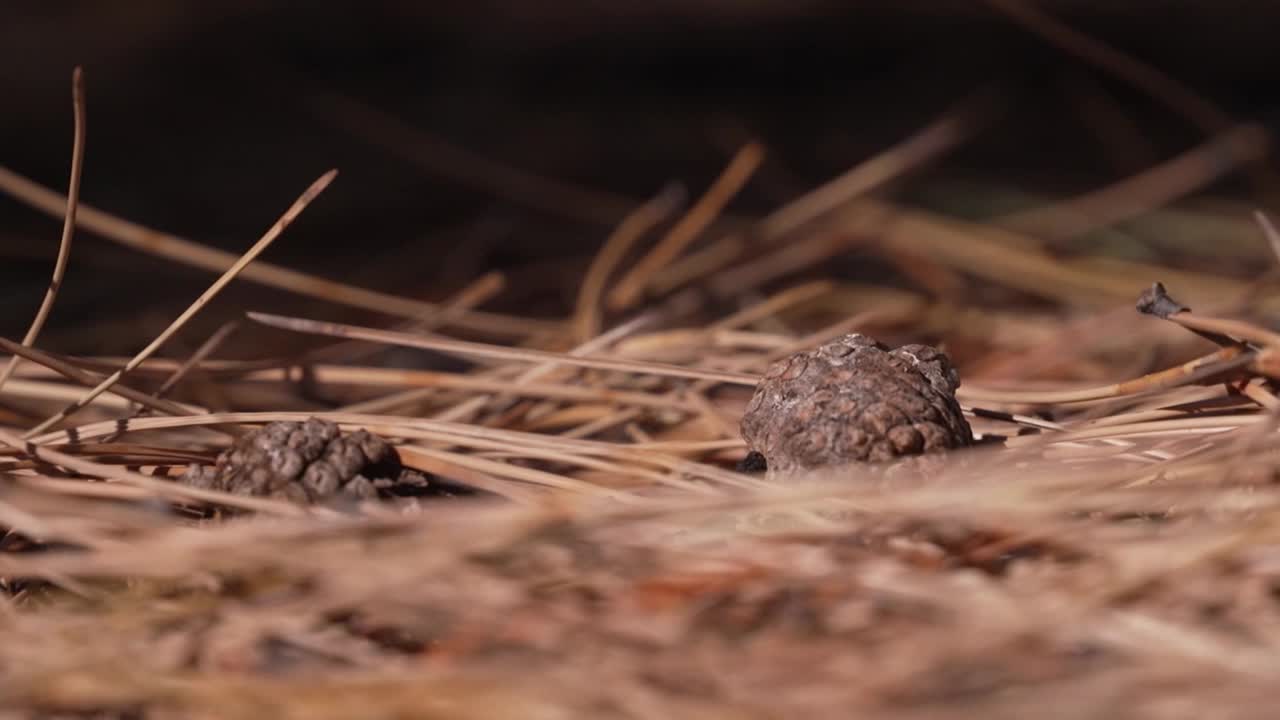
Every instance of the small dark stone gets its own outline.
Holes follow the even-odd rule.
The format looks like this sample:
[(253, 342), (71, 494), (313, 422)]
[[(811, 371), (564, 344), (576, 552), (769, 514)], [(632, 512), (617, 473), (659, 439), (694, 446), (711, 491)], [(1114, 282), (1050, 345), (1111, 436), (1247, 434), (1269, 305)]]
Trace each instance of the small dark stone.
[(773, 364), (759, 383), (742, 421), (741, 431), (753, 454), (759, 454), (774, 473), (809, 469), (855, 462), (886, 462), (905, 457), (973, 445), (973, 435), (954, 396), (961, 379), (945, 354), (927, 345), (908, 345), (892, 350), (866, 336), (852, 333), (809, 352), (796, 354)]
[(214, 466), (192, 465), (178, 480), (192, 486), (244, 495), (279, 497), (301, 503), (315, 503), (337, 498), (366, 499), (402, 494), (395, 491), (400, 484), (421, 488), (429, 484), (423, 475), (402, 467), (396, 454), (381, 438), (364, 430), (343, 434), (336, 424), (315, 417), (303, 422), (275, 422), (247, 434), (218, 456)]
[(736, 465), (736, 471), (750, 474), (763, 472), (767, 470), (767, 462), (763, 454), (755, 451), (751, 451)]
[(1172, 315), (1189, 310), (1189, 308), (1179, 303), (1170, 296), (1162, 283), (1156, 282), (1151, 287), (1140, 294), (1136, 304), (1136, 309), (1141, 313), (1155, 316), (1166, 320)]

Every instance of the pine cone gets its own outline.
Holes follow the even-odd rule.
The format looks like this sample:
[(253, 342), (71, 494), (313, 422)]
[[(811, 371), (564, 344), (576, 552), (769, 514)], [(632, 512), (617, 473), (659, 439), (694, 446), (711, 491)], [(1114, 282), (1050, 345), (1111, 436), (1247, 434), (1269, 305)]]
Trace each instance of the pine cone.
[(214, 466), (191, 465), (179, 480), (192, 486), (244, 495), (279, 497), (302, 503), (322, 502), (337, 497), (370, 499), (389, 494), (399, 486), (406, 485), (422, 487), (427, 484), (425, 477), (402, 467), (396, 454), (386, 442), (365, 430), (343, 434), (333, 422), (312, 418), (304, 422), (276, 422), (244, 435), (219, 456)]
[(878, 462), (971, 445), (974, 437), (953, 394), (961, 381), (945, 354), (930, 346), (908, 345), (892, 350), (868, 337), (852, 333), (818, 348), (775, 362), (758, 385), (741, 423), (741, 433), (752, 450), (763, 455), (771, 472), (784, 472), (838, 465), (857, 461)]

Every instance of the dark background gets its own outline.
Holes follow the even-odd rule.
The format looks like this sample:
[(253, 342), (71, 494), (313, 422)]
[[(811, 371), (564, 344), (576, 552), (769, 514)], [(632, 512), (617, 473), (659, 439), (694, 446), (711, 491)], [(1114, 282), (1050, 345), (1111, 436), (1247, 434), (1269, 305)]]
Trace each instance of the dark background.
[[(0, 164), (64, 192), (71, 144), (70, 73), (77, 63), (86, 68), (89, 124), (82, 201), (139, 223), (240, 252), (317, 176), (332, 166), (342, 175), (265, 258), (340, 280), (430, 300), (445, 297), (485, 270), (506, 270), (511, 286), (492, 308), (563, 316), (587, 262), (611, 228), (606, 214), (584, 202), (548, 210), (496, 194), (458, 177), (483, 166), (457, 151), (638, 200), (673, 180), (700, 193), (741, 143), (757, 137), (769, 148), (766, 165), (732, 206), (735, 213), (763, 213), (908, 135), (978, 88), (995, 87), (1005, 100), (1002, 112), (979, 136), (935, 166), (911, 175), (907, 189), (958, 176), (1048, 194), (1077, 192), (1108, 183), (1203, 141), (1204, 131), (1162, 104), (1045, 43), (981, 2), (837, 2), (782, 0), (670, 0), (635, 3), (493, 0), (446, 2), (287, 3), (264, 0), (153, 0), (126, 3), (7, 1), (0, 10)], [(1080, 1), (1039, 6), (1187, 83), (1239, 120), (1280, 123), (1277, 72), (1280, 6), (1269, 2)], [(213, 276), (133, 252), (82, 232), (77, 237), (66, 285), (42, 345), (78, 352), (131, 353), (204, 289)], [(57, 245), (59, 222), (0, 197), (1, 333), (20, 337), (40, 300)], [(248, 306), (368, 321), (358, 314), (237, 281), (190, 329), (191, 342)], [(1271, 199), (1248, 183), (1228, 183), (1214, 190), (1265, 206)], [(1089, 106), (1113, 120), (1110, 136), (1090, 124)]]

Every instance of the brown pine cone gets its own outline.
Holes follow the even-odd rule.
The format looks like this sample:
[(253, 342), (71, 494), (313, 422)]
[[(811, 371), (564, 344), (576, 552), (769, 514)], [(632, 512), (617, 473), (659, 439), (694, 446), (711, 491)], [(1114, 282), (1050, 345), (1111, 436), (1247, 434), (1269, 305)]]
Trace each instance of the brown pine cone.
[(771, 472), (785, 472), (838, 465), (857, 461), (878, 462), (971, 445), (974, 437), (953, 394), (961, 381), (945, 354), (930, 346), (908, 345), (892, 350), (868, 337), (852, 333), (809, 352), (800, 353), (776, 362), (761, 380), (743, 418), (740, 429), (751, 450), (763, 455)]
[(218, 456), (215, 466), (191, 465), (179, 480), (192, 486), (244, 495), (279, 497), (302, 503), (316, 503), (339, 497), (370, 499), (386, 495), (401, 485), (426, 486), (426, 477), (402, 467), (396, 454), (381, 438), (364, 430), (343, 434), (334, 423), (312, 417), (305, 422), (275, 422), (247, 434)]

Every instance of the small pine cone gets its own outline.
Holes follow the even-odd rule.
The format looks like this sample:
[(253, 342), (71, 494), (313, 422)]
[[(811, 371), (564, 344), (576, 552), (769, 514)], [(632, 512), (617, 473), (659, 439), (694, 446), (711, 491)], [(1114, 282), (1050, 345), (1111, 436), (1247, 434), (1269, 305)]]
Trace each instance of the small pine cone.
[(771, 472), (787, 472), (859, 462), (879, 462), (971, 445), (974, 437), (953, 394), (961, 381), (946, 355), (931, 346), (908, 345), (892, 350), (866, 336), (852, 333), (809, 352), (800, 353), (776, 362), (761, 380), (743, 418), (740, 431), (752, 451), (763, 455)]
[(214, 466), (191, 466), (179, 480), (192, 486), (244, 495), (279, 497), (302, 503), (322, 502), (337, 497), (370, 499), (378, 497), (398, 484), (426, 485), (422, 475), (403, 469), (394, 451), (380, 438), (364, 430), (344, 434), (331, 422), (313, 418), (303, 422), (276, 422), (244, 435), (218, 457)]

